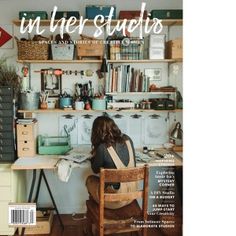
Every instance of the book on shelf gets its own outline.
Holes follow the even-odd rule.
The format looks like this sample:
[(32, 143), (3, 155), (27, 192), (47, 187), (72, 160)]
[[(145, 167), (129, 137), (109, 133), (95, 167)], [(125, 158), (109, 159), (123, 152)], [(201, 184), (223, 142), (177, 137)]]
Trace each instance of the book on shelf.
[(145, 77), (145, 75), (139, 70), (134, 70), (136, 69), (130, 67), (130, 65), (120, 65), (115, 67), (113, 64), (109, 64), (108, 67), (108, 74), (106, 78), (106, 92), (109, 93), (115, 92), (119, 93), (124, 92), (148, 92), (149, 90), (149, 82), (148, 84), (149, 79)]

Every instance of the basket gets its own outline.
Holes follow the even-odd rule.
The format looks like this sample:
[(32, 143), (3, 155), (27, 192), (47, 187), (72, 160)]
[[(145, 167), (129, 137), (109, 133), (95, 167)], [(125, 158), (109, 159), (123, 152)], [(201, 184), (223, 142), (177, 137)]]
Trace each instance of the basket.
[(142, 60), (143, 58), (144, 41), (143, 39), (135, 38), (123, 38), (125, 39), (120, 39), (110, 40), (109, 45), (109, 52), (110, 60)]
[(48, 59), (49, 51), (49, 46), (47, 41), (38, 41), (26, 40), (24, 41), (16, 39), (18, 50), (18, 60), (46, 60)]

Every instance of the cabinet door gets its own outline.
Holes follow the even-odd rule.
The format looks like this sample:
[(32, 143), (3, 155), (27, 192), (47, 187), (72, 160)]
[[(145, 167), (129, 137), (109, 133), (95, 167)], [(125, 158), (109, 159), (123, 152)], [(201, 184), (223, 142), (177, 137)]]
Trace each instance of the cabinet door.
[(116, 114), (112, 116), (112, 118), (121, 131), (122, 133), (127, 134), (128, 134), (128, 118), (129, 117), (118, 114)]
[(166, 121), (166, 115), (160, 115), (152, 114), (154, 115), (149, 115), (145, 120), (145, 124), (144, 128), (145, 132), (145, 145), (161, 145), (167, 142), (168, 140), (167, 119)]
[(1, 211), (0, 218), (0, 235), (13, 235), (15, 231), (15, 229), (11, 227), (8, 226), (8, 203), (10, 202), (6, 201), (2, 201), (4, 202), (0, 202), (0, 213)]
[(128, 134), (132, 140), (134, 144), (135, 147), (141, 147), (143, 144), (143, 139), (142, 141), (143, 135), (142, 136), (143, 124), (143, 120), (141, 115), (134, 114), (129, 117), (129, 130)]
[(60, 135), (65, 136), (70, 135), (71, 141), (71, 145), (78, 145), (78, 117), (76, 117), (72, 115), (62, 115), (64, 116), (60, 116), (59, 121), (59, 133)]

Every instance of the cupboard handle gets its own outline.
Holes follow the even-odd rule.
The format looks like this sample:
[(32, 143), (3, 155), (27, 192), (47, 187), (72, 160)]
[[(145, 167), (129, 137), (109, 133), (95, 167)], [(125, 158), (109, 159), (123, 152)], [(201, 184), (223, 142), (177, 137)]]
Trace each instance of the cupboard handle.
[(28, 149), (30, 148), (24, 148), (21, 150), (26, 151), (30, 150)]
[(24, 131), (23, 130), (22, 135), (27, 135), (28, 133), (28, 131)]

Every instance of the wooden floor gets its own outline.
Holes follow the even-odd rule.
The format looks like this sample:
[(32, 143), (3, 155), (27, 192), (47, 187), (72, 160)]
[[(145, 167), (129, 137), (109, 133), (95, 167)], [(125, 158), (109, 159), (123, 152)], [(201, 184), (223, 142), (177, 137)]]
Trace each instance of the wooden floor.
[[(52, 224), (51, 234), (49, 235), (45, 235), (44, 233), (44, 236), (86, 236), (83, 231), (86, 225), (86, 219), (81, 216), (72, 217), (72, 215), (61, 215), (64, 226), (64, 232), (62, 229), (59, 223), (57, 216), (54, 216), (53, 225)], [(150, 229), (148, 232), (148, 236), (162, 236), (162, 235), (161, 233), (160, 235), (156, 229)], [(131, 234), (126, 233), (122, 234), (116, 234), (112, 236), (133, 236), (137, 235), (135, 233)], [(41, 235), (34, 235), (37, 236), (43, 236)], [(14, 235), (19, 235), (17, 234), (16, 234)]]

